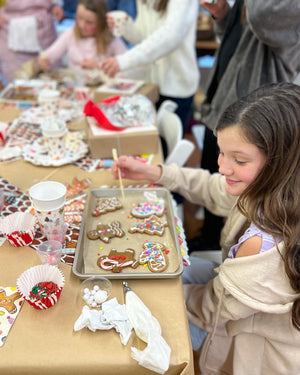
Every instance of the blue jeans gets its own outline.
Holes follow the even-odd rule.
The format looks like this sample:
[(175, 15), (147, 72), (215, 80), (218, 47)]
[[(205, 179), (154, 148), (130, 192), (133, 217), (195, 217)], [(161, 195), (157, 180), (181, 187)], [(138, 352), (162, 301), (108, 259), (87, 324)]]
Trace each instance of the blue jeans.
[[(206, 260), (199, 257), (195, 257), (191, 256), (189, 259), (191, 264), (190, 266), (185, 267), (182, 276), (182, 280), (183, 284), (205, 284), (214, 277), (216, 276), (214, 269), (217, 265), (216, 263), (209, 260)], [(208, 333), (199, 327), (190, 322), (189, 321), (189, 326), (192, 345), (193, 351), (199, 351)]]

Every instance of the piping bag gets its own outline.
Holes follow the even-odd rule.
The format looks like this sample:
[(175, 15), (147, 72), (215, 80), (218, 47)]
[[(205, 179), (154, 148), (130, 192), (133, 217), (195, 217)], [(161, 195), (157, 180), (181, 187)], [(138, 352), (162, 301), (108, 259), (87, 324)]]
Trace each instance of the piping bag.
[(127, 282), (123, 282), (123, 288), (124, 288), (126, 312), (129, 320), (137, 336), (143, 341), (147, 343), (147, 347), (142, 351), (141, 351), (134, 347), (131, 347), (131, 357), (137, 361), (142, 366), (150, 370), (160, 374), (164, 374), (168, 370), (169, 366), (171, 350), (169, 346), (161, 335), (161, 329), (160, 324), (141, 300), (132, 290), (129, 286)]

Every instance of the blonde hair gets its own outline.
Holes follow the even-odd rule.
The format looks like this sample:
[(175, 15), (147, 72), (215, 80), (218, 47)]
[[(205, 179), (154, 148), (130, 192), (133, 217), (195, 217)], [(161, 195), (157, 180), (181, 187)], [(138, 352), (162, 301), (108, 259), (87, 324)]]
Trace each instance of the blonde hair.
[[(83, 5), (86, 9), (95, 13), (97, 17), (97, 26), (95, 38), (96, 38), (97, 49), (98, 53), (106, 53), (107, 48), (113, 38), (106, 22), (106, 14), (108, 10), (107, 4), (105, 0), (79, 0), (77, 5)], [(76, 39), (81, 39), (81, 34), (78, 26), (76, 22), (74, 30)]]

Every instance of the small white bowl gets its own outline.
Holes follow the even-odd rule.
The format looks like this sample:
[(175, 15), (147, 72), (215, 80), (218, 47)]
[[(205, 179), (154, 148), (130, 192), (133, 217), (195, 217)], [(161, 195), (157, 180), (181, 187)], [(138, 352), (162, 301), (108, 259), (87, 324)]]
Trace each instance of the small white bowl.
[(91, 277), (83, 281), (80, 288), (80, 294), (82, 298), (87, 305), (92, 308), (99, 308), (102, 304), (104, 302), (110, 297), (112, 289), (112, 284), (107, 278), (99, 276), (94, 276), (96, 277)]

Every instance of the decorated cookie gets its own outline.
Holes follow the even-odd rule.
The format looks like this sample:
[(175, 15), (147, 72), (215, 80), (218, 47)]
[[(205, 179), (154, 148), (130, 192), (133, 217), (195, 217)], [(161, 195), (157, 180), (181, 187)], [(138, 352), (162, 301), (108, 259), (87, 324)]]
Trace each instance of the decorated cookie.
[(150, 217), (143, 220), (139, 221), (132, 227), (128, 230), (131, 233), (145, 233), (151, 235), (157, 235), (162, 236), (164, 233), (165, 227), (168, 225), (167, 222), (163, 222), (160, 218), (155, 215), (150, 216)]
[(17, 308), (14, 302), (22, 296), (17, 292), (14, 293), (10, 295), (7, 295), (5, 290), (4, 289), (0, 289), (0, 307), (2, 307), (7, 310), (8, 313), (12, 314), (16, 312), (17, 310)]
[(112, 223), (105, 225), (107, 224), (98, 223), (98, 224), (95, 230), (92, 230), (87, 233), (88, 238), (92, 240), (100, 239), (101, 240), (106, 243), (109, 243), (110, 239), (114, 237), (123, 237), (125, 233), (122, 229), (121, 227), (121, 223), (118, 221), (113, 221)]
[(121, 203), (116, 197), (111, 197), (113, 198), (103, 198), (97, 199), (96, 207), (92, 213), (93, 216), (98, 216), (105, 213), (114, 211), (122, 208), (122, 204)]
[(155, 215), (159, 217), (161, 217), (164, 213), (165, 206), (163, 200), (158, 200), (155, 202), (149, 202), (139, 203), (139, 205), (134, 207), (131, 211), (131, 215), (137, 218), (146, 218), (152, 216), (150, 215)]
[(129, 248), (122, 252), (118, 252), (116, 249), (112, 249), (108, 255), (102, 256), (97, 260), (97, 265), (101, 268), (105, 270), (110, 270), (114, 273), (120, 273), (123, 268), (128, 267), (137, 268), (139, 264), (139, 263), (135, 258), (135, 250)]
[(157, 242), (150, 242), (146, 241), (143, 245), (144, 250), (139, 256), (139, 263), (142, 264), (147, 264), (150, 271), (156, 273), (165, 271), (168, 265), (168, 260), (165, 251), (166, 251), (166, 247), (162, 244)]

